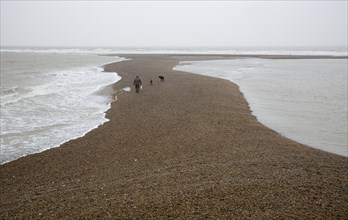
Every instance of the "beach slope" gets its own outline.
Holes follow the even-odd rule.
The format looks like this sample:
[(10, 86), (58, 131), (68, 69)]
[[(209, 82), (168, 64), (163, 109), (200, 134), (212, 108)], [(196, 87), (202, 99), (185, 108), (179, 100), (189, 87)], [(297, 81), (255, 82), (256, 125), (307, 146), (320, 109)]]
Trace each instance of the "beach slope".
[[(252, 114), (246, 101), (236, 85), (229, 81), (171, 70), (179, 61), (222, 58), (218, 56), (125, 55), (132, 60), (106, 65), (105, 71), (117, 72), (123, 79), (113, 86), (117, 99), (106, 114), (110, 121), (80, 138), (68, 142), (59, 147), (37, 154), (28, 156), (0, 166), (0, 219), (152, 219), (261, 219), (278, 218), (321, 219), (346, 219), (348, 215), (348, 162), (347, 158), (318, 150), (299, 144), (284, 137), (260, 124)], [(143, 82), (143, 89), (136, 95), (131, 83), (137, 74)], [(157, 75), (165, 76), (165, 82), (160, 82)], [(122, 89), (126, 87), (132, 87), (130, 93)], [(152, 87), (149, 80), (153, 80)]]

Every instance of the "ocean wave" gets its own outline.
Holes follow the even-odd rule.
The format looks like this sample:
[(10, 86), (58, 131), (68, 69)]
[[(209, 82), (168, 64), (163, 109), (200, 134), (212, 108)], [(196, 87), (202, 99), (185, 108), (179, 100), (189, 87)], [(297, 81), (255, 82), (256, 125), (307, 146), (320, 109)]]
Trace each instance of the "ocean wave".
[[(110, 102), (113, 98), (111, 93), (100, 93), (104, 88), (122, 79), (117, 73), (105, 72), (102, 66), (111, 61), (116, 62), (124, 60), (123, 58), (99, 58), (100, 62), (94, 61), (100, 64), (89, 64), (86, 66), (64, 68), (63, 63), (61, 67), (65, 69), (45, 69), (42, 65), (36, 73), (34, 78), (28, 77), (33, 74), (23, 74), (16, 72), (6, 75), (4, 83), (7, 87), (2, 86), (1, 103), (1, 116), (0, 120), (1, 124), (1, 146), (0, 163), (4, 163), (32, 153), (37, 153), (50, 148), (57, 147), (65, 142), (82, 136), (109, 120), (105, 116), (105, 112), (111, 107)], [(37, 59), (37, 57), (27, 53), (26, 59)], [(49, 62), (55, 63), (54, 55)], [(66, 56), (65, 60), (69, 60), (71, 56)], [(86, 59), (84, 55), (82, 59)]]
[(14, 87), (6, 88), (2, 89), (1, 91), (1, 95), (3, 96), (16, 94), (19, 88), (18, 86), (12, 86)]
[(348, 52), (346, 47), (324, 47), (312, 48), (308, 47), (292, 48), (275, 48), (271, 47), (267, 48), (257, 48), (259, 47), (251, 48), (248, 47), (244, 48), (1, 48), (1, 52), (28, 53), (41, 53), (45, 54), (49, 53), (60, 54), (98, 54), (102, 55), (109, 54), (202, 54), (209, 55), (207, 54), (218, 55), (297, 55), (320, 56), (348, 56)]

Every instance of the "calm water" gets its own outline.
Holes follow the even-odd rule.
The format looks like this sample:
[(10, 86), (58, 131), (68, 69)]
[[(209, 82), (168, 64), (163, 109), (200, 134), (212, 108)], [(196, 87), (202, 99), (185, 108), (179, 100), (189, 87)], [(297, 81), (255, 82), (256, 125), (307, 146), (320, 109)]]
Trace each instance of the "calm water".
[(283, 135), (298, 142), (333, 153), (348, 156), (347, 137), (347, 119), (348, 115), (347, 110), (347, 83), (348, 59), (308, 59), (297, 60), (293, 59), (283, 60), (257, 59), (237, 59), (233, 60), (198, 61), (186, 62), (182, 62), (173, 69), (226, 79), (238, 84), (249, 104), (253, 113), (261, 123), (277, 131)]
[(69, 140), (82, 136), (92, 129), (107, 121), (105, 117), (105, 111), (110, 107), (111, 94), (104, 91), (109, 85), (121, 79), (116, 73), (108, 73), (102, 72), (102, 64), (118, 61), (122, 60), (117, 57), (100, 56), (91, 54), (42, 53), (34, 52), (1, 52), (1, 138), (0, 159), (1, 163), (13, 160), (25, 155), (39, 152), (59, 145)]

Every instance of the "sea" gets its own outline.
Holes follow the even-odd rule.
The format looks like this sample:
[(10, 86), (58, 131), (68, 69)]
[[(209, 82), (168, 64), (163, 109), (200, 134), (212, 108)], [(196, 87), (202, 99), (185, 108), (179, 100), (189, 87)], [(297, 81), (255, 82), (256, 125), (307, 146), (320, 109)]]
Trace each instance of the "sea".
[[(126, 59), (111, 54), (236, 54), (249, 55), (253, 54), (268, 55), (314, 55), (347, 56), (347, 47), (322, 47), (310, 48), (306, 47), (290, 48), (250, 47), (216, 48), (37, 48), (1, 47), (1, 96), (0, 163), (3, 164), (27, 155), (36, 153), (59, 146), (68, 141), (83, 136), (88, 132), (108, 121), (104, 114), (110, 107), (110, 103), (115, 100), (111, 86), (122, 78), (116, 73), (103, 72), (103, 65), (114, 62), (121, 62)], [(289, 138), (316, 148), (347, 156), (347, 59), (276, 60), (248, 58), (244, 59), (182, 62), (175, 69), (227, 79), (239, 85), (253, 112), (260, 122)]]
[(1, 132), (0, 163), (5, 163), (26, 155), (40, 152), (58, 146), (67, 141), (83, 136), (91, 130), (108, 121), (105, 117), (105, 113), (110, 107), (110, 102), (114, 99), (110, 86), (122, 78), (115, 73), (103, 72), (103, 65), (112, 62), (120, 62), (123, 58), (112, 56), (104, 56), (88, 53), (71, 53), (63, 50), (55, 52), (32, 51), (15, 51), (9, 52), (1, 51), (1, 110)]
[(256, 116), (261, 123), (288, 138), (308, 146), (344, 156), (348, 156), (347, 132), (348, 125), (347, 121), (348, 117), (347, 105), (348, 81), (347, 75), (348, 69), (348, 59), (268, 59), (244, 58), (243, 59), (198, 61), (183, 61), (173, 69), (225, 79), (237, 84), (249, 104), (252, 114)]

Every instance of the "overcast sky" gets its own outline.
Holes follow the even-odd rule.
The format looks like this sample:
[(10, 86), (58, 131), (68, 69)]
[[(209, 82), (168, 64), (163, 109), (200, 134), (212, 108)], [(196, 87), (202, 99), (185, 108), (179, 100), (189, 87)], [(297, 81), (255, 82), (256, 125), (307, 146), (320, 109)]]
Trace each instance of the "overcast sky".
[(347, 46), (347, 15), (348, 5), (347, 1), (281, 1), (277, 2), (273, 1), (193, 1), (189, 2), (185, 1), (89, 1), (85, 2), (81, 1), (46, 1), (1, 1), (1, 46), (106, 46), (143, 47), (160, 46), (164, 47), (187, 46), (204, 46), (208, 47), (221, 46), (229, 47), (235, 46)]

